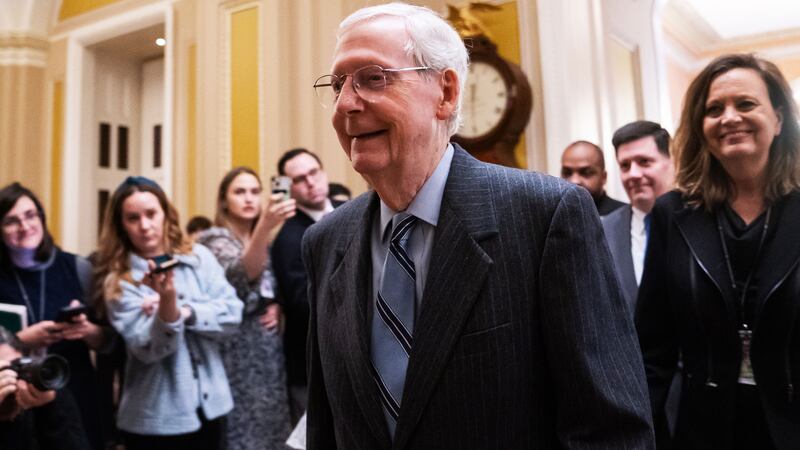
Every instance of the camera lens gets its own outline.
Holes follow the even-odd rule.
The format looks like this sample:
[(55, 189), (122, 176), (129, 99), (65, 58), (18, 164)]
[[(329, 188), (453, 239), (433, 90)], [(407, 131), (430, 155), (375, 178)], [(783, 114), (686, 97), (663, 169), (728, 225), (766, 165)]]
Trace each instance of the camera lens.
[(70, 373), (68, 362), (60, 356), (56, 355), (49, 355), (41, 361), (36, 379), (32, 381), (37, 388), (41, 390), (55, 390), (60, 389), (66, 385), (69, 379)]
[(62, 357), (58, 355), (52, 354), (40, 359), (34, 359), (27, 357), (23, 357), (11, 362), (11, 368), (17, 372), (20, 378), (34, 385), (35, 388), (42, 391), (62, 389), (68, 382), (70, 375), (69, 363)]

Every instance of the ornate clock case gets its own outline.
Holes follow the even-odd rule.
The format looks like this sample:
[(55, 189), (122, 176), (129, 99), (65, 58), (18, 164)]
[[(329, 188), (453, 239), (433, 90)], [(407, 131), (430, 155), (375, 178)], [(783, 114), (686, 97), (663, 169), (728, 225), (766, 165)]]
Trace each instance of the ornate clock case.
[(483, 35), (470, 38), (465, 38), (465, 43), (470, 53), (470, 73), (463, 93), (462, 114), (464, 118), (464, 125), (452, 139), (479, 159), (512, 167), (518, 167), (514, 154), (514, 149), (530, 117), (532, 105), (531, 89), (526, 77), (517, 65), (506, 60), (497, 53), (496, 45)]

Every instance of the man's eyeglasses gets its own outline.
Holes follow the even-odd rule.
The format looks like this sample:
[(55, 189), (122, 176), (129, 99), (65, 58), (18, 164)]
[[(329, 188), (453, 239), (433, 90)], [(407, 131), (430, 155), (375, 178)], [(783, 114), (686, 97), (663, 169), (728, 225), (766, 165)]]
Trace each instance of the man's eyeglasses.
[(317, 181), (322, 173), (321, 168), (313, 168), (305, 174), (299, 175), (292, 178), (293, 185), (297, 185), (303, 183), (307, 183), (312, 180)]
[(352, 85), (355, 92), (360, 98), (367, 102), (374, 102), (382, 96), (388, 82), (393, 80), (393, 74), (401, 72), (430, 70), (431, 68), (426, 66), (386, 69), (376, 65), (371, 65), (359, 69), (351, 74), (333, 75), (324, 75), (318, 78), (314, 84), (315, 91), (321, 104), (326, 108), (334, 106), (339, 97), (348, 77), (352, 77)]
[(21, 228), (24, 223), (30, 226), (38, 222), (39, 220), (39, 216), (38, 211), (34, 210), (29, 210), (24, 213), (21, 217), (13, 216), (9, 216), (5, 217), (2, 221), (2, 228), (5, 230), (17, 230)]

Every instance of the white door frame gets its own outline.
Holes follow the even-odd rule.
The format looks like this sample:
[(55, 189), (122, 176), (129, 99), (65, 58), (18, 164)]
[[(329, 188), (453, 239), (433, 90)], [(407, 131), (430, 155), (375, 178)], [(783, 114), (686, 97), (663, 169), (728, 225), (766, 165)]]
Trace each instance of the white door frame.
[(173, 165), (173, 110), (174, 78), (173, 74), (174, 24), (173, 1), (166, 0), (158, 3), (154, 3), (77, 28), (66, 33), (67, 43), (67, 58), (65, 82), (65, 133), (60, 195), (63, 214), (60, 232), (62, 246), (70, 251), (87, 254), (96, 248), (95, 222), (86, 219), (95, 216), (96, 194), (93, 190), (92, 175), (96, 161), (92, 158), (93, 152), (83, 151), (93, 145), (97, 128), (93, 121), (94, 103), (92, 58), (87, 47), (99, 42), (164, 22), (167, 44), (164, 53), (165, 66), (164, 117), (162, 132), (162, 152), (164, 172), (164, 191), (171, 196), (173, 181), (172, 169)]

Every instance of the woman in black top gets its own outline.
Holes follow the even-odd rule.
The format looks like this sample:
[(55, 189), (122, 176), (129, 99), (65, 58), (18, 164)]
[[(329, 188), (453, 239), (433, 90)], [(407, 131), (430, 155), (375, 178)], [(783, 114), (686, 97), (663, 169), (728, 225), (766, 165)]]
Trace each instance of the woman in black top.
[(84, 299), (89, 300), (87, 291), (91, 285), (91, 268), (86, 260), (57, 248), (47, 228), (45, 212), (36, 196), (29, 190), (18, 183), (13, 183), (0, 190), (0, 218), (2, 225), (2, 241), (0, 247), (0, 302), (22, 305), (26, 307), (28, 327), (16, 333), (19, 340), (34, 353), (56, 353), (66, 358), (70, 365), (72, 375), (68, 386), (80, 410), (84, 427), (94, 448), (101, 448), (96, 375), (90, 357), (90, 349), (102, 350), (109, 342), (108, 331), (88, 320), (85, 313), (64, 322), (56, 321), (59, 310), (68, 306), (80, 304)]
[[(654, 211), (635, 317), (647, 372), (659, 448), (694, 449), (800, 449), (800, 402), (794, 390), (800, 376), (800, 333), (797, 324), (800, 301), (800, 241), (797, 237), (800, 209), (798, 157), (800, 146), (797, 111), (787, 82), (774, 64), (752, 55), (725, 55), (711, 62), (690, 85), (676, 138), (677, 190), (658, 199)], [(666, 394), (680, 358), (683, 364), (683, 384), (674, 436), (667, 435), (664, 417)]]

